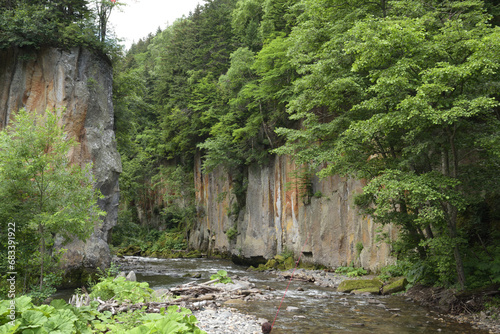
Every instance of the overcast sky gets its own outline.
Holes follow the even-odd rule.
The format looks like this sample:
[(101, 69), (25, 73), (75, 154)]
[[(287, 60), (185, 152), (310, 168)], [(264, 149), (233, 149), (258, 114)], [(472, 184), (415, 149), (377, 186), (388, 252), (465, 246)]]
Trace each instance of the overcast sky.
[(159, 26), (162, 30), (168, 25), (171, 25), (176, 19), (188, 14), (195, 9), (198, 3), (203, 4), (203, 0), (119, 0), (127, 5), (121, 6), (121, 10), (115, 10), (111, 13), (110, 22), (112, 27), (116, 33), (117, 37), (124, 39), (123, 42), (128, 49), (133, 42), (145, 37), (150, 33), (155, 33)]

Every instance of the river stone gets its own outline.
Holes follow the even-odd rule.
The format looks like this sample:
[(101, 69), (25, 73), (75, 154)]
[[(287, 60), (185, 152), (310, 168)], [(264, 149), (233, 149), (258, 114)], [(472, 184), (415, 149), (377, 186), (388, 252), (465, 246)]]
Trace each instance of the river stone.
[(233, 283), (221, 284), (217, 284), (217, 287), (221, 288), (227, 291), (246, 290), (253, 288), (256, 285), (247, 281), (235, 280), (233, 280)]
[(134, 271), (130, 271), (128, 275), (126, 276), (126, 280), (129, 281), (135, 281), (133, 282), (137, 281), (135, 272)]
[(168, 295), (169, 293), (170, 295), (170, 290), (168, 289), (163, 288), (163, 289), (154, 290), (152, 294), (154, 295), (152, 296), (162, 299)]
[(404, 291), (408, 283), (407, 279), (406, 278), (402, 278), (398, 280), (383, 287), (382, 292), (382, 294), (386, 295)]
[(226, 301), (225, 300), (224, 305), (226, 305), (245, 304), (247, 304), (245, 303), (247, 302), (242, 299), (230, 299)]
[(358, 280), (346, 280), (341, 283), (340, 284), (338, 288), (338, 292), (343, 292), (348, 293), (354, 290), (366, 289), (371, 288), (375, 288), (380, 289), (383, 285), (381, 281), (377, 279), (365, 280), (367, 279), (362, 279)]
[(201, 278), (202, 275), (200, 274), (202, 273), (196, 272), (192, 273), (187, 273), (183, 276), (186, 277), (197, 278)]

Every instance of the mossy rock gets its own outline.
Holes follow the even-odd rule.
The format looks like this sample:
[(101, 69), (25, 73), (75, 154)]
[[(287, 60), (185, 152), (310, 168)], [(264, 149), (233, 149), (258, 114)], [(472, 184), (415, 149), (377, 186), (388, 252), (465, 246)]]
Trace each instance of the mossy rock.
[(274, 258), (275, 260), (281, 263), (285, 261), (285, 257), (281, 255), (276, 255)]
[(77, 269), (69, 270), (62, 275), (61, 283), (57, 288), (75, 288), (80, 287), (88, 282), (89, 280), (94, 281), (98, 281), (97, 271), (86, 268), (79, 268)]
[(354, 290), (352, 292), (357, 295), (365, 293), (369, 293), (375, 295), (379, 295), (380, 293), (380, 288), (376, 287), (371, 287), (369, 288)]
[(142, 253), (141, 248), (135, 245), (130, 245), (121, 250), (117, 251), (124, 255), (135, 256), (137, 256), (141, 254)]
[(202, 257), (201, 252), (197, 250), (194, 250), (187, 253), (186, 258), (200, 258)]
[(284, 263), (284, 269), (287, 270), (293, 269), (295, 266), (295, 262), (293, 258), (294, 257), (290, 257), (286, 259)]
[(354, 290), (359, 290), (364, 289), (375, 288), (379, 289), (381, 288), (383, 284), (380, 280), (376, 279), (367, 280), (363, 279), (359, 279), (361, 280), (346, 280), (340, 283), (340, 284), (337, 290), (340, 292), (343, 292), (348, 293)]
[(265, 270), (270, 269), (266, 266), (267, 265), (261, 264), (256, 268), (252, 266), (248, 269), (250, 269), (254, 271), (267, 271)]
[(276, 268), (278, 264), (278, 262), (274, 259), (270, 259), (270, 261), (269, 259), (265, 265), (266, 267), (271, 268)]
[(406, 278), (402, 278), (400, 279), (395, 281), (383, 287), (382, 292), (382, 294), (386, 295), (395, 293), (400, 292), (405, 290), (408, 283), (407, 279)]

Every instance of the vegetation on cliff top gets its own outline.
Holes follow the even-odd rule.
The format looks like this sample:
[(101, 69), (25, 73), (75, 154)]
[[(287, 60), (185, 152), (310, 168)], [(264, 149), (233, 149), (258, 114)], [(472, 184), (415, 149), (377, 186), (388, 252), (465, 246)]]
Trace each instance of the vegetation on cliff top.
[(116, 53), (120, 48), (115, 37), (109, 34), (107, 23), (112, 10), (121, 4), (119, 2), (108, 0), (8, 0), (0, 2), (0, 50), (11, 47), (38, 48), (47, 46), (68, 48), (78, 46), (82, 46), (109, 56), (116, 56)]

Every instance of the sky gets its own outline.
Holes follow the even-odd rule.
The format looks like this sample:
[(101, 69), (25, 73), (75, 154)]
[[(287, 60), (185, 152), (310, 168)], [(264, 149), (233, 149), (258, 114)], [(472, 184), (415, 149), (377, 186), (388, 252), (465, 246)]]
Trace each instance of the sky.
[(128, 50), (133, 42), (137, 42), (140, 38), (144, 38), (150, 33), (155, 33), (159, 26), (162, 30), (167, 26), (172, 24), (177, 18), (181, 18), (183, 15), (188, 16), (190, 12), (194, 10), (198, 4), (204, 5), (202, 0), (121, 0), (120, 2), (126, 4), (118, 10), (114, 8), (109, 20), (108, 27), (110, 23), (118, 38), (124, 39), (123, 43)]

